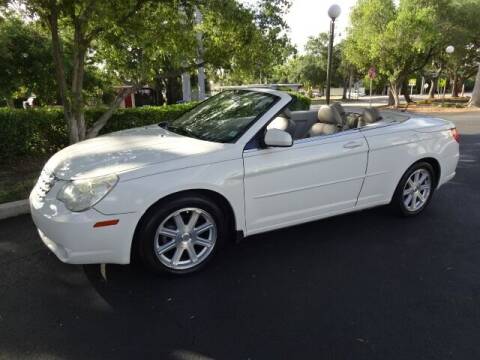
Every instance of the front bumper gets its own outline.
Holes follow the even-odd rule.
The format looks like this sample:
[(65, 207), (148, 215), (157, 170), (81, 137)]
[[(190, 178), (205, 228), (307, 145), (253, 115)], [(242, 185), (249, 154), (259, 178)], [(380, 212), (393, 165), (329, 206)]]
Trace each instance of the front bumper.
[[(135, 229), (139, 216), (135, 213), (111, 215), (105, 215), (93, 209), (77, 213), (70, 211), (50, 193), (56, 193), (55, 188), (45, 197), (39, 197), (34, 188), (30, 196), (30, 206), (32, 218), (38, 230), (40, 237), (46, 246), (63, 262), (73, 264), (85, 264), (106, 263), (129, 264), (131, 245)], [(111, 226), (94, 228), (95, 223), (118, 218), (118, 224)]]

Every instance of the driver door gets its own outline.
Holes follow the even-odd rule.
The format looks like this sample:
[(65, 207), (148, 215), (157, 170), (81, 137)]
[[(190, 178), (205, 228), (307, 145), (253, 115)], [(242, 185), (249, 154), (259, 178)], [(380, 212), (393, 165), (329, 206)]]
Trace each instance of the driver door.
[(354, 208), (364, 180), (367, 166), (368, 146), (364, 136), (356, 129), (333, 134), (298, 140), (290, 148), (260, 148), (245, 150), (243, 154), (245, 174), (244, 178), (246, 225), (248, 235), (314, 220), (350, 210)]

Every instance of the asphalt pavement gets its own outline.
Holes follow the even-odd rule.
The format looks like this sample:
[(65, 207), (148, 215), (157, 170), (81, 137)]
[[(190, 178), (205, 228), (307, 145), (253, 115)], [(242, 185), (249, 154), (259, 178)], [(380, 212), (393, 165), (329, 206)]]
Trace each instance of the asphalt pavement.
[(461, 133), (461, 157), (456, 178), (436, 192), (430, 207), (420, 216), (410, 219), (397, 217), (384, 208), (363, 211), (251, 237), (236, 245), (231, 245), (201, 273), (181, 278), (151, 275), (138, 266), (93, 265), (84, 267), (63, 264), (43, 246), (28, 215), (0, 221), (0, 359), (335, 359), (479, 359), (480, 352), (480, 113), (446, 115), (455, 121)]

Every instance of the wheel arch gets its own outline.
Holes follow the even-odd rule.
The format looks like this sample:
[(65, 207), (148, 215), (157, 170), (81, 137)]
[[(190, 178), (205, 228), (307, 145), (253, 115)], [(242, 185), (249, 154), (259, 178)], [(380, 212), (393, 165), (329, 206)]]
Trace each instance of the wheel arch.
[(437, 187), (441, 177), (441, 167), (440, 163), (436, 158), (430, 157), (426, 157), (418, 160), (409, 167), (409, 168), (414, 165), (420, 162), (425, 162), (431, 165), (434, 171), (435, 180), (435, 184), (434, 188), (436, 188)]
[(432, 167), (434, 171), (434, 178), (435, 184), (433, 188), (436, 189), (438, 186), (440, 180), (441, 174), (441, 167), (440, 163), (436, 158), (429, 156), (425, 157), (423, 157), (418, 159), (409, 165), (400, 175), (397, 181), (394, 189), (390, 196), (390, 203), (392, 201), (396, 191), (401, 181), (401, 180), (407, 171), (412, 167), (418, 163), (423, 162), (425, 162), (432, 166)]
[[(237, 230), (237, 218), (233, 207), (228, 199), (223, 195), (218, 192), (209, 189), (200, 188), (196, 189), (181, 190), (162, 197), (149, 206), (145, 212), (142, 215), (135, 228), (130, 250), (131, 263), (137, 256), (135, 249), (137, 248), (136, 243), (138, 238), (137, 234), (143, 222), (154, 209), (155, 207), (164, 202), (190, 195), (203, 196), (214, 202), (217, 205), (221, 207), (222, 211), (227, 214), (228, 222), (228, 226), (231, 230), (232, 234)], [(243, 230), (241, 230), (242, 234)]]

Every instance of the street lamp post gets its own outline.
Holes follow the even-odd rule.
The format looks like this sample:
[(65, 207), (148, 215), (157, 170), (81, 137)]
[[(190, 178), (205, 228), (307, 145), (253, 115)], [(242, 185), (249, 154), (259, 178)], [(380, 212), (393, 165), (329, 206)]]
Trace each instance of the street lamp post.
[[(454, 46), (450, 45), (446, 47), (445, 52), (448, 54), (446, 55), (451, 55), (454, 51), (455, 50)], [(443, 92), (442, 101), (442, 105), (443, 105), (445, 101), (445, 97), (447, 84), (447, 80), (445, 77), (445, 82)], [(455, 87), (455, 84), (454, 85)]]
[(330, 104), (330, 95), (331, 77), (331, 73), (333, 53), (333, 47), (334, 33), (335, 21), (341, 13), (341, 9), (339, 5), (333, 4), (335, 5), (330, 6), (329, 11), (328, 9), (328, 14), (331, 19), (330, 26), (330, 33), (328, 51), (327, 73), (326, 94), (326, 101), (327, 105)]

